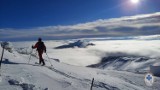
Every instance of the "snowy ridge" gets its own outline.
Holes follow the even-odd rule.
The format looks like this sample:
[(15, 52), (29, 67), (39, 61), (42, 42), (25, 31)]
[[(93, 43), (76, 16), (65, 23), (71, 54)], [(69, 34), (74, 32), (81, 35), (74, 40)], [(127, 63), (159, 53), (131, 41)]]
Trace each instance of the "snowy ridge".
[[(153, 65), (158, 62), (155, 62), (159, 60), (160, 59), (146, 57), (138, 56), (131, 56), (127, 55), (125, 56), (114, 56), (104, 57), (100, 63), (87, 66), (88, 67), (90, 67), (102, 69), (113, 70), (118, 70), (137, 72), (145, 73), (149, 72), (149, 66), (152, 65)], [(136, 68), (135, 66), (136, 64)]]
[(81, 48), (86, 48), (88, 46), (94, 46), (96, 44), (90, 43), (82, 40), (78, 40), (72, 43), (69, 43), (69, 44), (56, 47), (55, 48), (55, 49), (59, 49), (72, 48), (76, 47)]
[[(47, 49), (48, 55), (52, 58), (56, 58), (60, 59), (62, 63), (57, 62), (54, 60), (50, 59), (52, 64), (53, 64), (53, 67), (50, 66), (49, 60), (45, 54), (44, 55), (45, 60), (47, 65), (43, 67), (35, 64), (35, 62), (38, 62), (38, 59), (36, 55), (36, 50), (32, 52), (33, 56), (31, 58), (30, 64), (28, 64), (29, 55), (30, 49), (31, 51), (30, 46), (35, 42), (15, 42), (13, 43), (14, 49), (13, 47), (13, 52), (11, 53), (5, 50), (4, 58), (3, 58), (1, 75), (0, 86), (0, 90), (89, 90), (92, 78), (94, 77), (95, 79), (93, 90), (154, 90), (152, 89), (157, 90), (160, 88), (159, 86), (160, 80), (157, 76), (156, 81), (153, 87), (149, 87), (145, 85), (144, 80), (143, 81), (145, 73), (129, 72), (124, 70), (124, 68), (129, 68), (127, 67), (122, 67), (123, 71), (118, 71), (116, 68), (111, 70), (105, 69), (105, 70), (98, 69), (78, 66), (70, 65), (68, 64), (72, 64), (76, 61), (72, 61), (71, 58), (76, 60), (77, 63), (81, 63), (80, 65), (82, 65), (84, 61), (90, 65), (93, 63), (96, 64), (97, 62), (92, 59), (94, 54), (95, 59), (99, 60), (99, 59), (104, 57), (105, 56), (107, 57), (108, 53), (106, 56), (106, 51), (111, 51), (112, 47), (116, 47), (116, 51), (115, 52), (121, 51), (120, 47), (125, 44), (127, 43), (131, 43), (130, 47), (132, 47), (133, 42), (135, 47), (141, 45), (141, 42), (133, 41), (128, 41), (124, 42), (120, 41), (112, 42), (105, 41), (101, 42), (92, 42), (96, 44), (94, 45), (96, 46), (85, 48), (77, 48), (57, 50), (52, 48), (62, 45), (66, 42), (60, 41), (61, 42), (47, 41), (45, 43), (48, 48)], [(151, 55), (147, 58), (141, 57), (141, 59), (133, 58), (135, 59), (136, 65), (143, 62), (150, 61), (151, 57), (158, 57), (155, 55)], [(153, 42), (148, 42), (148, 46), (153, 45), (155, 49), (156, 47), (160, 43), (153, 44)], [(67, 63), (67, 59), (65, 62), (65, 58), (67, 58), (66, 54), (71, 55), (67, 57), (69, 58), (71, 63)], [(85, 60), (82, 62), (78, 62), (77, 58), (79, 58), (79, 60)], [(78, 50), (79, 57), (77, 57), (75, 52), (77, 52)], [(125, 60), (124, 57), (114, 57), (116, 58), (120, 58)], [(28, 53), (20, 53), (20, 51), (24, 51), (23, 50)], [(80, 55), (84, 55), (84, 57), (80, 59)], [(88, 62), (89, 58), (93, 60), (93, 62), (89, 61)], [(109, 60), (111, 60), (111, 58), (109, 59), (104, 59), (104, 61)], [(148, 53), (143, 53), (143, 55), (148, 55)], [(1, 53), (2, 49), (0, 46), (0, 51)], [(153, 60), (154, 64), (157, 60)], [(138, 48), (137, 50), (141, 49), (142, 51), (142, 48)], [(134, 57), (127, 56), (131, 58), (128, 59), (130, 59)], [(105, 50), (106, 45), (108, 46)], [(22, 49), (17, 49), (19, 48), (24, 48)], [(89, 55), (91, 57), (86, 57)], [(113, 63), (115, 59), (111, 62)], [(105, 66), (106, 69), (108, 66)], [(125, 51), (125, 49), (121, 50)], [(123, 65), (126, 66), (127, 64)], [(121, 66), (121, 64), (118, 65)], [(116, 46), (119, 45), (121, 46)], [(147, 52), (149, 51), (144, 51)], [(134, 52), (129, 52), (132, 53)], [(146, 65), (145, 68), (147, 67)]]

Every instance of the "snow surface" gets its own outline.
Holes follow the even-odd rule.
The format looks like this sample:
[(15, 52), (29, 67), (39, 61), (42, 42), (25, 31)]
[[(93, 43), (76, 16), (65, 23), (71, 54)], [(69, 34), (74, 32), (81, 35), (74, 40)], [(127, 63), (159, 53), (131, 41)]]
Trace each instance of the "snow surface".
[[(31, 46), (36, 43), (36, 41), (16, 42), (12, 42), (13, 48), (13, 52), (12, 53), (5, 50), (4, 57), (2, 62), (0, 82), (0, 90), (90, 90), (91, 82), (92, 78), (96, 78), (95, 79), (93, 87), (93, 90), (159, 90), (160, 86), (159, 85), (160, 81), (160, 77), (155, 77), (155, 81), (152, 87), (146, 86), (144, 80), (145, 74), (149, 72), (149, 65), (159, 65), (160, 51), (160, 41), (158, 40), (116, 40), (106, 40), (108, 41), (103, 40), (99, 41), (95, 40), (90, 42), (96, 45), (83, 48), (79, 48), (77, 47), (61, 49), (55, 49), (55, 47), (68, 44), (74, 41), (43, 41), (46, 45), (47, 49), (47, 53), (49, 57), (44, 53), (43, 55), (45, 59), (46, 66), (40, 66), (34, 63), (38, 62), (38, 58), (36, 54), (36, 50), (33, 51), (30, 63), (28, 64), (29, 59), (31, 51)], [(96, 65), (96, 68), (86, 67), (86, 66)], [(60, 62), (54, 61), (59, 58)], [(49, 59), (53, 65), (52, 68)], [(2, 48), (0, 48), (0, 52), (2, 52)], [(116, 58), (110, 58), (112, 57), (118, 57)]]

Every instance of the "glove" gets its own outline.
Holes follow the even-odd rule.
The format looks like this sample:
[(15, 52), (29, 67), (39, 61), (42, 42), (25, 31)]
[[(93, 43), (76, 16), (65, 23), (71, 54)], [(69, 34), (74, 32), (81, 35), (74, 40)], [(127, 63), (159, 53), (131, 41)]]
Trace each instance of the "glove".
[(46, 54), (46, 49), (44, 51)]
[(32, 46), (32, 50), (34, 48), (33, 44)]

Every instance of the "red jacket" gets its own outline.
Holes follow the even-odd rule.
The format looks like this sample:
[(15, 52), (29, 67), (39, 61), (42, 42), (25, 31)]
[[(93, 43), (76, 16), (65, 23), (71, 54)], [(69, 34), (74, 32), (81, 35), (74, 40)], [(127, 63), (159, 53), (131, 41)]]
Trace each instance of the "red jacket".
[(37, 51), (43, 51), (41, 52), (45, 51), (46, 53), (46, 47), (44, 43), (42, 42), (37, 42), (34, 47), (33, 45), (32, 48), (37, 48)]

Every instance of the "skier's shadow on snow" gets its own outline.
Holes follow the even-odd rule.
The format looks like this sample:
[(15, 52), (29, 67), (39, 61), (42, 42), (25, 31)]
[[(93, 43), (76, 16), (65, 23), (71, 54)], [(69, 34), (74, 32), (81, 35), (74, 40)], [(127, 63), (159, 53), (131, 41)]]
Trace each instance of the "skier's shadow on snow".
[(30, 65), (34, 66), (35, 64), (22, 63), (11, 62), (9, 59), (5, 59), (0, 63), (7, 64), (13, 64), (14, 65), (19, 64)]
[(2, 62), (2, 63), (7, 64), (21, 64), (19, 63), (12, 62), (7, 59), (4, 59)]

